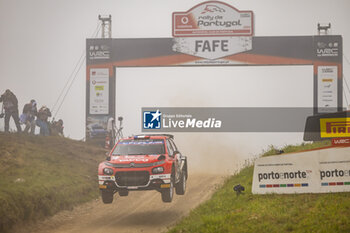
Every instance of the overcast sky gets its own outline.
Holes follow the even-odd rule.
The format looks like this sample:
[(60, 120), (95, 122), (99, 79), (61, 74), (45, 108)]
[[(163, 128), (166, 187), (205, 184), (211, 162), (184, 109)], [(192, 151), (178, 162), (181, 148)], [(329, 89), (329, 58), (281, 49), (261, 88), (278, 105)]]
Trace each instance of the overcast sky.
[[(40, 105), (53, 106), (74, 67), (84, 50), (86, 38), (90, 38), (97, 26), (99, 14), (112, 14), (112, 38), (130, 38), (171, 37), (171, 14), (176, 11), (186, 11), (202, 1), (178, 0), (95, 0), (56, 0), (0, 0), (0, 93), (9, 88), (18, 96), (21, 112), (24, 104), (34, 97)], [(159, 68), (122, 68), (117, 71), (117, 114), (125, 117), (125, 134), (140, 133), (139, 111), (142, 106), (178, 107), (183, 106), (223, 106), (227, 107), (252, 106), (312, 107), (312, 68), (307, 66), (251, 67)], [(313, 35), (317, 34), (317, 23), (332, 23), (332, 35), (343, 35), (344, 55), (350, 58), (350, 0), (295, 0), (291, 1), (281, 0), (230, 0), (225, 2), (241, 10), (250, 10), (254, 11), (255, 36), (282, 36)], [(56, 117), (65, 121), (65, 134), (75, 139), (84, 138), (85, 118), (85, 63)], [(280, 145), (302, 141), (302, 134), (258, 134), (253, 149), (244, 149), (248, 153), (255, 152), (269, 144)], [(252, 139), (250, 135), (227, 134), (219, 136), (237, 140)], [(350, 64), (344, 59), (344, 77), (350, 81)], [(149, 86), (150, 80), (157, 81), (159, 87)], [(248, 148), (250, 142), (239, 142)], [(0, 121), (0, 130), (3, 130), (3, 120)], [(245, 103), (239, 100), (246, 98)], [(349, 99), (350, 93), (346, 92)]]

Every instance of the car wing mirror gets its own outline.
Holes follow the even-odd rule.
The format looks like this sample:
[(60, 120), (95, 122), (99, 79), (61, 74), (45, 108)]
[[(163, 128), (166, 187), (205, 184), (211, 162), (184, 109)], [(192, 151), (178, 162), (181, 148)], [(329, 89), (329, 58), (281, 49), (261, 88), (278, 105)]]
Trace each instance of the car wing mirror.
[(176, 154), (180, 154), (180, 152), (178, 151), (174, 151), (173, 154), (174, 157)]

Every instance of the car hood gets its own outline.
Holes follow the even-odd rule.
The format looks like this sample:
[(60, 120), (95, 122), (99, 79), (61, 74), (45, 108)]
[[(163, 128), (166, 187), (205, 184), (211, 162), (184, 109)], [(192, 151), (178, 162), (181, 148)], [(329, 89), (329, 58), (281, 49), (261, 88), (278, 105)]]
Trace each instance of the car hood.
[(160, 155), (122, 155), (118, 156), (111, 156), (111, 160), (109, 161), (110, 163), (127, 164), (132, 163), (130, 162), (137, 163), (150, 163), (157, 162)]

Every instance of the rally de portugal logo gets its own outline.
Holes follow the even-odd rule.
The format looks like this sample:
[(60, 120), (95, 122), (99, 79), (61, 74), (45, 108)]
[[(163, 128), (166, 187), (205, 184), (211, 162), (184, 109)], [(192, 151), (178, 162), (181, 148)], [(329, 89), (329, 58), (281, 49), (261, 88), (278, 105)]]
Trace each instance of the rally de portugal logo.
[(143, 128), (146, 129), (160, 129), (161, 127), (161, 113), (158, 109), (157, 111), (144, 111), (143, 114)]

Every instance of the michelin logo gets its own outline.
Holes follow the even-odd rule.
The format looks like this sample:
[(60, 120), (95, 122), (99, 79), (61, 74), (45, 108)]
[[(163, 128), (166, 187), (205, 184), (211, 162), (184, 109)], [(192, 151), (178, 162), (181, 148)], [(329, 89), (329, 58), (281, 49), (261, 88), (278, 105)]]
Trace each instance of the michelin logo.
[(161, 111), (160, 113), (158, 109), (157, 111), (144, 111), (143, 114), (143, 128), (146, 129), (160, 129), (161, 127)]

